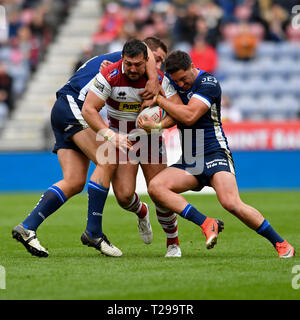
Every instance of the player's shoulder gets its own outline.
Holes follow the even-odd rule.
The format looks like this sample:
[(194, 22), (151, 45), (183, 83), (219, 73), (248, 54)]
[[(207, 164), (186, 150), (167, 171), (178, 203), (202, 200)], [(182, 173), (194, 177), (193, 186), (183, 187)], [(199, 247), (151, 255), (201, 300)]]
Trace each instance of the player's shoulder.
[(195, 86), (199, 92), (203, 91), (212, 93), (213, 95), (217, 95), (221, 94), (221, 90), (219, 82), (215, 75), (212, 74), (208, 72), (199, 70), (201, 71), (200, 72), (196, 80), (195, 85)]
[(164, 78), (165, 78), (165, 74), (160, 70), (158, 69), (157, 71), (158, 75), (158, 79), (161, 84)]
[(116, 80), (121, 76), (122, 72), (122, 60), (120, 60), (108, 66), (102, 70), (101, 70), (100, 74), (103, 76), (106, 81), (110, 83), (115, 81)]
[(208, 72), (200, 70), (199, 74), (197, 78), (198, 84), (214, 86), (217, 87), (219, 84), (219, 82), (217, 78), (212, 74)]

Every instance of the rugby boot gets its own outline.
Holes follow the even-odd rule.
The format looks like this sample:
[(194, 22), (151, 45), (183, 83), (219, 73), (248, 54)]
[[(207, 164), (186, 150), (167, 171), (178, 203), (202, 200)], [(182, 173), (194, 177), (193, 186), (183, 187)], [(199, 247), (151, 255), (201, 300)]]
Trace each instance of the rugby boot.
[(166, 255), (164, 256), (167, 258), (180, 258), (181, 256), (181, 250), (179, 246), (175, 244), (172, 244), (168, 246)]
[(118, 257), (122, 256), (122, 251), (116, 247), (112, 244), (111, 243), (103, 233), (102, 236), (98, 238), (94, 238), (90, 237), (90, 236), (86, 230), (82, 235), (81, 238), (81, 242), (85, 245), (90, 246), (88, 247), (93, 247), (98, 250), (103, 254), (107, 256), (114, 257)]
[(202, 225), (202, 231), (206, 237), (206, 248), (208, 249), (212, 249), (217, 243), (217, 239), (219, 234), (224, 228), (224, 222), (218, 219), (207, 218)]
[(35, 231), (26, 229), (22, 224), (18, 224), (12, 231), (12, 237), (23, 244), (24, 245), (28, 252), (35, 256), (42, 257), (48, 257), (49, 254), (47, 250), (43, 247), (40, 244)]
[(281, 258), (291, 258), (295, 256), (295, 250), (286, 240), (281, 243), (277, 242), (275, 248), (278, 253), (280, 259)]
[(147, 213), (145, 217), (143, 218), (138, 218), (138, 230), (141, 238), (145, 244), (150, 244), (152, 241), (153, 236), (152, 229), (150, 222), (149, 215), (149, 209), (147, 204), (145, 203), (142, 204), (145, 205), (147, 209)]

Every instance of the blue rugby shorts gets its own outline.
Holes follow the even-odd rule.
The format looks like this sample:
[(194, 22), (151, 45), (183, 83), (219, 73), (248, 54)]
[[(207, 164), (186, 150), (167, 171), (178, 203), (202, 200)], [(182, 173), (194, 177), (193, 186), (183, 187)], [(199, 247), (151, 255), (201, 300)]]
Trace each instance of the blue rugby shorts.
[(194, 162), (190, 163), (186, 163), (184, 159), (180, 158), (177, 163), (170, 166), (181, 169), (186, 171), (194, 176), (199, 181), (199, 186), (192, 191), (200, 191), (203, 187), (207, 186), (211, 186), (210, 181), (211, 177), (216, 173), (222, 171), (230, 172), (235, 174), (234, 164), (231, 152), (227, 150), (223, 149), (218, 149), (217, 151), (207, 154), (203, 156), (198, 156), (194, 157)]

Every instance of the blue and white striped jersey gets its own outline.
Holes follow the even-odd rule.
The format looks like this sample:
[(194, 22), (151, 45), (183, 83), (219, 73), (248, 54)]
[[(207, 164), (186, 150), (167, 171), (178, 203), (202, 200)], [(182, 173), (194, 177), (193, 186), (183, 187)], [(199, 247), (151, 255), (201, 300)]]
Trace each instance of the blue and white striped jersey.
[(200, 100), (206, 104), (210, 109), (190, 127), (178, 122), (178, 128), (181, 132), (182, 136), (182, 151), (184, 151), (184, 141), (185, 129), (192, 129), (192, 152), (193, 156), (197, 155), (196, 132), (197, 129), (204, 129), (204, 155), (215, 151), (219, 149), (223, 149), (230, 152), (225, 134), (222, 127), (221, 120), (220, 105), (221, 107), (221, 88), (216, 78), (210, 73), (200, 70), (200, 71), (191, 89), (186, 91), (177, 86), (174, 81), (172, 81), (170, 76), (168, 75), (172, 85), (173, 85), (185, 105), (189, 103), (189, 101), (192, 97)]

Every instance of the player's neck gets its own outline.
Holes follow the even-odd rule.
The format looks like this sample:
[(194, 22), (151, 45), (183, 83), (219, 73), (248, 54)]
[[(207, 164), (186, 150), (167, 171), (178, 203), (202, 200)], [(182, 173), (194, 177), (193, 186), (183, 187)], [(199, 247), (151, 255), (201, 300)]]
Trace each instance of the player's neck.
[(194, 82), (197, 78), (200, 71), (199, 69), (195, 68), (193, 68), (192, 71), (193, 76), (193, 80)]

